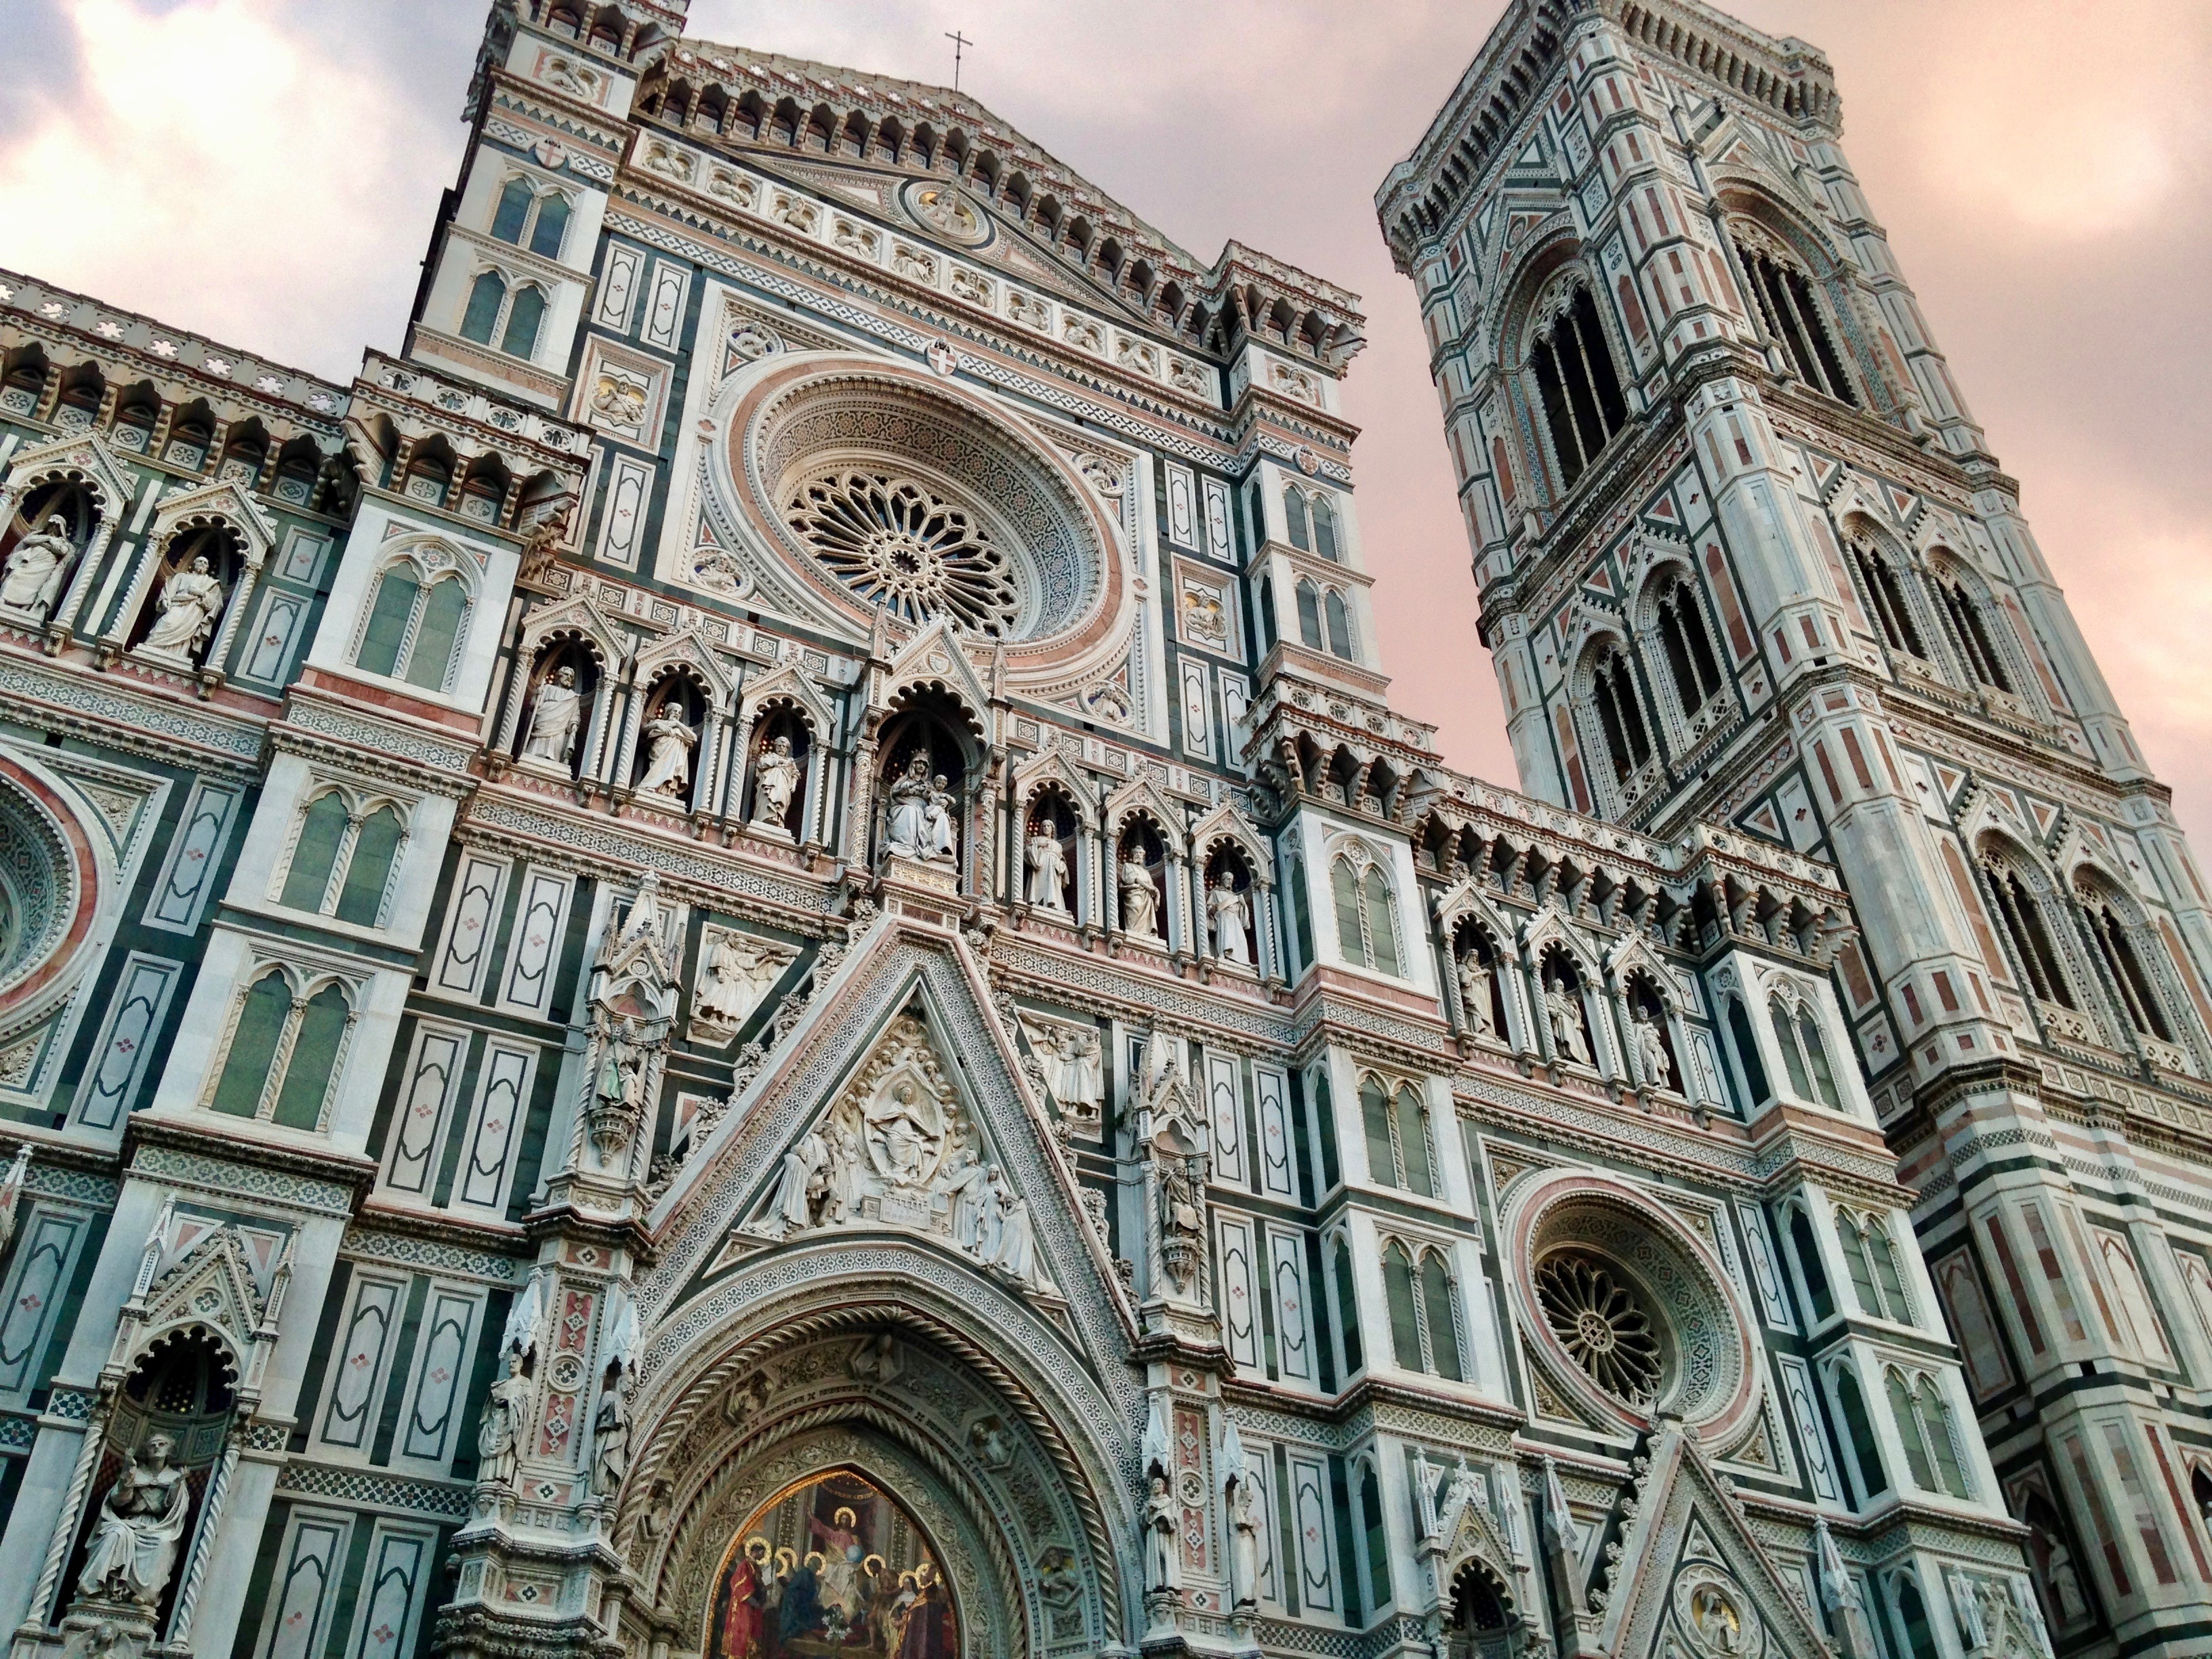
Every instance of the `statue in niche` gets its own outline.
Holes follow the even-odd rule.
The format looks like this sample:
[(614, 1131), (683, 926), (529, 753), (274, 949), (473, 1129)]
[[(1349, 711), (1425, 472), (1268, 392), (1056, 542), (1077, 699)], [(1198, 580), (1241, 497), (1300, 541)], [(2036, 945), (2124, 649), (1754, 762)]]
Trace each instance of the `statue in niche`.
[(574, 746), (581, 722), (582, 700), (576, 688), (576, 675), (574, 668), (563, 664), (541, 682), (532, 700), (529, 730), (522, 750), (523, 758), (543, 761), (565, 769), (572, 764)]
[(188, 568), (172, 574), (158, 596), (158, 617), (138, 648), (142, 655), (188, 669), (212, 636), (225, 603), (224, 587), (214, 575), (207, 556), (197, 555)]
[(1710, 1652), (1729, 1656), (1743, 1650), (1744, 1635), (1742, 1615), (1725, 1590), (1717, 1583), (1709, 1582), (1698, 1586), (1691, 1597), (1690, 1621)]
[(755, 765), (755, 802), (751, 825), (779, 836), (788, 836), (787, 819), (801, 783), (802, 768), (793, 756), (791, 738), (780, 733), (763, 748)]
[(1246, 933), (1251, 920), (1251, 906), (1245, 894), (1237, 888), (1233, 873), (1225, 868), (1218, 873), (1206, 895), (1206, 906), (1211, 917), (1217, 955), (1224, 962), (1250, 966), (1250, 957)]
[(78, 550), (69, 537), (66, 521), (60, 514), (50, 515), (40, 529), (22, 538), (9, 552), (3, 570), (0, 570), (0, 605), (30, 615), (42, 623), (49, 617)]
[(1036, 908), (1062, 912), (1066, 909), (1063, 895), (1066, 860), (1063, 845), (1048, 820), (1038, 819), (1027, 840), (1028, 902)]
[(1166, 1472), (1155, 1465), (1149, 1477), (1145, 1507), (1146, 1547), (1145, 1553), (1145, 1586), (1147, 1593), (1175, 1591), (1178, 1587), (1178, 1553), (1176, 1540), (1180, 1522), (1179, 1507), (1170, 1490)]
[(887, 841), (892, 852), (912, 860), (951, 861), (954, 855), (952, 798), (944, 775), (931, 775), (927, 753), (918, 750), (890, 787)]
[(1557, 1056), (1584, 1066), (1591, 1063), (1582, 1030), (1580, 1002), (1577, 993), (1556, 975), (1547, 981), (1543, 1000)]
[(2072, 1628), (2087, 1615), (2087, 1607), (2078, 1573), (2066, 1545), (2053, 1536), (2050, 1540), (2044, 1576), (2051, 1592), (2062, 1628)]
[(1146, 938), (1158, 937), (1158, 897), (1149, 865), (1145, 861), (1140, 849), (1133, 843), (1123, 850), (1118, 873), (1123, 932)]
[(505, 1357), (503, 1375), (491, 1385), (479, 1420), (477, 1442), (479, 1481), (500, 1486), (511, 1486), (518, 1470), (520, 1449), (527, 1436), (531, 1380), (521, 1373), (521, 1354), (511, 1347)]
[(1245, 1607), (1256, 1603), (1259, 1571), (1258, 1517), (1250, 1479), (1247, 1476), (1233, 1479), (1228, 1494), (1231, 1581), (1233, 1607)]
[(173, 1463), (174, 1443), (167, 1434), (157, 1431), (126, 1458), (124, 1468), (104, 1498), (79, 1581), (79, 1593), (90, 1599), (153, 1608), (171, 1577), (191, 1502), (185, 1470)]
[(618, 1490), (629, 1470), (630, 1424), (617, 1380), (609, 1380), (599, 1397), (593, 1419), (594, 1437), (591, 1489), (596, 1496), (611, 1496)]
[(1206, 1218), (1198, 1158), (1156, 1139), (1152, 1151), (1158, 1170), (1160, 1239), (1163, 1267), (1178, 1291), (1189, 1290), (1201, 1255)]
[(634, 1021), (626, 1017), (605, 1030), (586, 1127), (602, 1165), (611, 1167), (623, 1161), (634, 1133), (644, 1116), (644, 1075), (646, 1054)]
[(1492, 975), (1477, 949), (1471, 947), (1462, 958), (1457, 971), (1463, 1013), (1468, 1030), (1478, 1036), (1494, 1036), (1492, 1012)]
[(698, 1024), (734, 1031), (757, 1010), (793, 957), (787, 948), (774, 949), (749, 935), (731, 930), (717, 930), (708, 933), (703, 951), (704, 980), (695, 996), (692, 1018)]
[(678, 702), (665, 702), (655, 717), (643, 726), (641, 733), (648, 746), (646, 769), (635, 792), (641, 796), (657, 795), (681, 800), (690, 783), (690, 755), (699, 740)]
[(1645, 1081), (1653, 1087), (1673, 1087), (1672, 1067), (1662, 1025), (1645, 1010), (1638, 1006), (1632, 1011), (1637, 1050)]
[(1095, 1030), (1055, 1024), (1044, 1029), (1029, 1025), (1027, 1034), (1045, 1085), (1065, 1113), (1094, 1122), (1102, 1110), (1104, 1091), (1103, 1048)]

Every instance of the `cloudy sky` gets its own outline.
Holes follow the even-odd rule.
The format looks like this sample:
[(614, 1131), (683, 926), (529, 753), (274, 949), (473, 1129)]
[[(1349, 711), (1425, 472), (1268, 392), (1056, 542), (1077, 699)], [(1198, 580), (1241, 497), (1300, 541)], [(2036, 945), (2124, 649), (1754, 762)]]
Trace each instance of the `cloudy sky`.
[[(2199, 0), (1731, 0), (1753, 26), (1815, 42), (1837, 68), (1852, 161), (2078, 614), (2186, 824), (2212, 834), (2212, 345), (2204, 298), (2212, 289), (2212, 9)], [(692, 0), (692, 34), (920, 79), (946, 79), (954, 27), (972, 38), (965, 88), (1205, 260), (1233, 235), (1364, 295), (1372, 343), (1347, 383), (1364, 530), (1396, 702), (1438, 725), (1456, 764), (1512, 781), (1409, 287), (1391, 270), (1371, 214), (1373, 188), (1416, 139), (1502, 8), (1486, 0)], [(440, 190), (453, 180), (464, 131), (457, 117), (485, 9), (472, 0), (8, 0), (0, 97), (0, 263), (331, 376), (349, 378), (364, 345), (397, 345)]]

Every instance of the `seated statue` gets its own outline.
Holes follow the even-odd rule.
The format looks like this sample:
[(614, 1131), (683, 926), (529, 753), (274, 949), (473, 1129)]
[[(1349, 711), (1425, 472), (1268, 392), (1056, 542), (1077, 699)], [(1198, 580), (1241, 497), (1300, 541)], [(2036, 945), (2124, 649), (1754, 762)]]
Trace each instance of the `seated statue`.
[(178, 1547), (188, 1518), (190, 1498), (185, 1470), (171, 1463), (175, 1446), (168, 1435), (155, 1431), (127, 1462), (102, 1503), (79, 1583), (80, 1594), (89, 1598), (154, 1607), (173, 1571)]

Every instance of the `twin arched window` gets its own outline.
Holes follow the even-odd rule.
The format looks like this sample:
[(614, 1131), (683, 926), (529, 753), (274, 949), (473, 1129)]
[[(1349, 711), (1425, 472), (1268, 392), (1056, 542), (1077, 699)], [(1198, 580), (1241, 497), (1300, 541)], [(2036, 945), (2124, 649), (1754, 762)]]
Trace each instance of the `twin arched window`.
[(1326, 650), (1345, 660), (1356, 660), (1350, 608), (1342, 592), (1334, 587), (1322, 589), (1309, 579), (1300, 579), (1296, 590), (1301, 641), (1310, 650)]
[(272, 966), (252, 983), (240, 1000), (226, 1059), (208, 1105), (214, 1111), (310, 1131), (319, 1130), (355, 1013), (345, 986), (333, 979), (307, 994), (301, 995), (284, 970)]
[(1899, 574), (1891, 558), (1870, 543), (1854, 538), (1849, 544), (1852, 562), (1869, 599), (1878, 627), (1888, 648), (1924, 660), (1929, 656)]
[(1886, 1222), (1878, 1213), (1856, 1212), (1839, 1206), (1835, 1211), (1836, 1224), (1851, 1278), (1854, 1299), (1864, 1315), (1909, 1325), (1913, 1322), (1911, 1309), (1898, 1270), (1893, 1246)]
[(1987, 626), (1981, 604), (1958, 577), (1938, 574), (1934, 585), (1960, 656), (1970, 674), (1980, 684), (2011, 694), (2014, 687)]
[(1684, 717), (1694, 716), (1723, 689), (1723, 677), (1694, 587), (1688, 578), (1677, 574), (1666, 581), (1658, 596), (1656, 607), (1657, 626), (1662, 648)]
[(568, 198), (555, 190), (540, 192), (529, 179), (518, 175), (510, 179), (501, 191), (495, 207), (490, 233), (495, 239), (519, 246), (526, 246), (530, 252), (549, 259), (559, 259), (573, 208)]
[(1909, 1375), (1894, 1364), (1885, 1369), (1884, 1390), (1903, 1445), (1911, 1480), (1919, 1490), (1964, 1498), (1970, 1495), (1954, 1438), (1950, 1412), (1935, 1376), (1923, 1372)]
[(2093, 886), (2086, 886), (2077, 894), (2082, 917), (2130, 1024), (2138, 1035), (2169, 1043), (2175, 1040), (2145, 960), (2127, 924), (2109, 896)]
[(1341, 951), (1347, 963), (1396, 977), (1401, 973), (1400, 945), (1391, 882), (1382, 866), (1360, 847), (1337, 855), (1331, 862), (1331, 884)]
[(1995, 854), (1984, 854), (1983, 864), (1994, 908), (2033, 996), (2041, 1000), (2070, 1009), (2078, 1006), (2047, 927), (2041, 901), (2022, 879), (2019, 872)]
[(1425, 1197), (1436, 1197), (1435, 1158), (1425, 1101), (1419, 1087), (1407, 1081), (1393, 1089), (1376, 1075), (1370, 1074), (1361, 1079), (1360, 1099), (1370, 1177), (1380, 1184), (1400, 1187)]
[(463, 338), (489, 348), (496, 337), (498, 350), (526, 360), (533, 356), (547, 304), (544, 290), (534, 283), (524, 283), (510, 290), (507, 279), (495, 270), (486, 270), (477, 274), (471, 285), (459, 331)]
[(1383, 1279), (1391, 1321), (1394, 1358), (1401, 1369), (1441, 1376), (1455, 1382), (1464, 1380), (1455, 1288), (1442, 1252), (1431, 1248), (1420, 1250), (1418, 1264), (1406, 1243), (1391, 1239), (1382, 1252)]
[(1833, 1110), (1843, 1111), (1844, 1107), (1826, 1051), (1818, 1017), (1809, 1003), (1794, 1005), (1778, 994), (1769, 1000), (1770, 1020), (1793, 1093), (1800, 1100), (1818, 1102)]
[(1298, 550), (1315, 552), (1321, 557), (1334, 562), (1340, 560), (1336, 514), (1331, 498), (1326, 494), (1292, 484), (1285, 487), (1284, 500), (1288, 533), (1291, 544)]
[(448, 689), (470, 605), (466, 587), (460, 577), (450, 574), (427, 580), (416, 565), (404, 561), (387, 567), (380, 580), (356, 656), (356, 665), (368, 673), (394, 678), (435, 693)]
[(1601, 649), (1591, 672), (1590, 697), (1595, 707), (1614, 778), (1624, 787), (1652, 757), (1652, 747), (1628, 655), (1618, 644), (1609, 643)]
[(1531, 343), (1529, 363), (1564, 488), (1570, 488), (1626, 422), (1627, 410), (1612, 356), (1588, 282), (1577, 277), (1566, 289), (1556, 290)]
[(352, 925), (372, 927), (380, 924), (398, 850), (405, 839), (406, 825), (398, 808), (389, 801), (374, 806), (352, 801), (343, 791), (331, 787), (314, 798), (301, 815), (277, 901), (287, 908), (329, 916)]
[(1799, 378), (1811, 388), (1856, 407), (1859, 401), (1847, 377), (1808, 276), (1799, 264), (1764, 234), (1740, 225), (1732, 235), (1757, 307), (1771, 337), (1781, 344)]

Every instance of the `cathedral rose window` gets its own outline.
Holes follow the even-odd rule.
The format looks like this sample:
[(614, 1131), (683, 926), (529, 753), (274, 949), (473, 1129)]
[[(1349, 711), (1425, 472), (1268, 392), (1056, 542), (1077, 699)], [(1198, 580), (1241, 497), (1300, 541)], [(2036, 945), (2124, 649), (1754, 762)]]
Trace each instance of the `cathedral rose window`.
[(788, 524), (831, 572), (868, 603), (883, 606), (906, 621), (921, 624), (942, 614), (964, 628), (997, 637), (1012, 631), (1020, 598), (1008, 574), (1008, 561), (976, 517), (915, 479), (849, 469), (811, 481), (799, 489), (790, 503)]
[(1582, 1253), (1564, 1250), (1547, 1258), (1536, 1271), (1536, 1292), (1551, 1328), (1582, 1370), (1608, 1393), (1637, 1407), (1648, 1406), (1656, 1399), (1662, 1369), (1661, 1340), (1654, 1319), (1628, 1281), (1601, 1260)]

